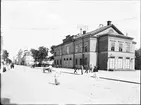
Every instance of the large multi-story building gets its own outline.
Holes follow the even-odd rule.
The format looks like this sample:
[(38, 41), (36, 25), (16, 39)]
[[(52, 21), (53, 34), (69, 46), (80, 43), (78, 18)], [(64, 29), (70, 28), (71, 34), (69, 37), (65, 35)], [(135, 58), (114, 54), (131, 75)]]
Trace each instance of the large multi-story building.
[(136, 42), (133, 41), (133, 38), (123, 34), (115, 25), (111, 24), (111, 21), (107, 21), (107, 25), (106, 26), (102, 26), (95, 30), (90, 32), (82, 31), (82, 33), (77, 35), (71, 35), (73, 36), (68, 35), (64, 40), (63, 38), (63, 43), (60, 44), (54, 47), (54, 52), (55, 50), (54, 57), (54, 62), (55, 66), (59, 67), (74, 68), (72, 67), (80, 68), (82, 64), (84, 67), (88, 67), (91, 65), (96, 66), (100, 69), (103, 70), (107, 70), (111, 69), (116, 70), (134, 70), (135, 60), (135, 46)]

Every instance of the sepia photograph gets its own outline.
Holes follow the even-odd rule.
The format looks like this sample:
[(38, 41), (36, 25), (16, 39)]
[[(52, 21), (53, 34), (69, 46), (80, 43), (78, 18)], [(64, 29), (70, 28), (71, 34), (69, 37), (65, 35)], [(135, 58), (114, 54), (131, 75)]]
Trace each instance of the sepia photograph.
[(63, 105), (68, 104), (97, 104), (140, 104), (140, 92), (141, 50), (140, 19), (141, 13), (140, 0), (1, 0), (1, 19), (0, 38), (1, 44), (0, 48), (1, 52), (0, 78), (1, 104), (5, 105), (10, 104), (14, 105), (29, 104), (59, 104)]

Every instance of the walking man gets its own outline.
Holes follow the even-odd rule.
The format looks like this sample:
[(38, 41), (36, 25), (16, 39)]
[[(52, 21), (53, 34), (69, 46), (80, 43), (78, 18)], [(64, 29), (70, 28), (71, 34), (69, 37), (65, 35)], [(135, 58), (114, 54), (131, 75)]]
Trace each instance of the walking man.
[(93, 66), (94, 65), (90, 64), (89, 71), (89, 73), (93, 71)]
[(98, 72), (98, 68), (99, 67), (95, 66), (93, 72), (94, 72), (94, 76), (93, 74), (94, 78), (98, 79), (97, 72)]
[(61, 73), (60, 71), (55, 71), (54, 75), (55, 85), (60, 85), (59, 78), (59, 77)]
[(88, 73), (89, 68), (87, 64), (86, 68), (85, 73)]
[(77, 73), (77, 69), (78, 68), (74, 67), (74, 74)]
[(84, 69), (83, 65), (81, 65), (81, 73), (83, 76), (83, 69)]

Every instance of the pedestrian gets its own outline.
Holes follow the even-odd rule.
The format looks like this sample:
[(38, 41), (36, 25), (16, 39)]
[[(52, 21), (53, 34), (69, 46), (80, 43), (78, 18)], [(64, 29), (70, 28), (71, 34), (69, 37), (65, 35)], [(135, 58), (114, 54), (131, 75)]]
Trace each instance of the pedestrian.
[(11, 66), (11, 70), (13, 68), (14, 70), (14, 63), (11, 63), (10, 68)]
[(49, 72), (52, 72), (52, 65), (50, 63), (49, 68)]
[(59, 79), (61, 72), (59, 71), (55, 71), (54, 76), (54, 78), (55, 82), (54, 80), (55, 84), (56, 85), (60, 85)]
[(4, 64), (3, 63), (3, 68), (2, 73), (7, 71), (6, 65)]
[(89, 68), (88, 65), (87, 65), (85, 69), (86, 69), (85, 72), (86, 73), (88, 73)]
[(83, 65), (81, 65), (81, 73), (83, 76), (83, 69), (84, 69)]
[(78, 68), (74, 67), (74, 74), (77, 73), (77, 69)]
[(95, 66), (93, 72), (94, 72), (94, 76), (93, 74), (94, 78), (98, 79), (100, 77), (97, 76), (98, 68), (99, 67)]
[(89, 73), (93, 71), (93, 67), (92, 64), (90, 64), (89, 69)]
[(7, 70), (10, 70), (10, 64), (8, 62), (6, 65)]

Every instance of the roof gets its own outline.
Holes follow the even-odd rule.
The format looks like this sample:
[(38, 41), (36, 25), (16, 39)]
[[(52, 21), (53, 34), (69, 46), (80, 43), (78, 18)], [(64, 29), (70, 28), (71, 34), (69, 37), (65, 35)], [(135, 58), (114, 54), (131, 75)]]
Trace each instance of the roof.
[(58, 45), (55, 45), (54, 48), (61, 46), (63, 43), (62, 43)]
[[(107, 35), (113, 35), (117, 37), (120, 37), (129, 39), (133, 39), (133, 38), (126, 36), (114, 25), (113, 24), (109, 24), (111, 25), (104, 26), (92, 31), (85, 33), (87, 34), (77, 35), (79, 34), (75, 35), (69, 36), (69, 38), (74, 39), (74, 40), (80, 38), (88, 36), (92, 36), (92, 35), (96, 37), (100, 37), (102, 35), (98, 36), (95, 35), (111, 27), (116, 31), (119, 33), (117, 34), (108, 34), (107, 32)], [(56, 46), (57, 47), (63, 44), (64, 43), (64, 39), (63, 42), (63, 43)], [(65, 41), (68, 42), (68, 40)], [(103, 33), (103, 35), (104, 35), (104, 34)], [(105, 35), (106, 35), (106, 34), (105, 33)], [(72, 40), (71, 39), (71, 41), (72, 41)]]
[(124, 36), (126, 35), (116, 34), (112, 34), (106, 33), (108, 34), (104, 34), (97, 36), (100, 37), (108, 35), (114, 37), (119, 37), (129, 39), (134, 39), (132, 37)]
[(117, 31), (120, 35), (125, 35), (123, 33), (112, 24), (111, 24), (107, 26), (104, 26), (93, 31), (89, 32), (85, 33), (87, 34), (82, 34), (82, 35), (77, 37), (77, 38), (82, 37), (87, 35), (91, 35), (89, 34), (94, 35), (103, 31), (109, 28), (110, 27), (111, 27)]

